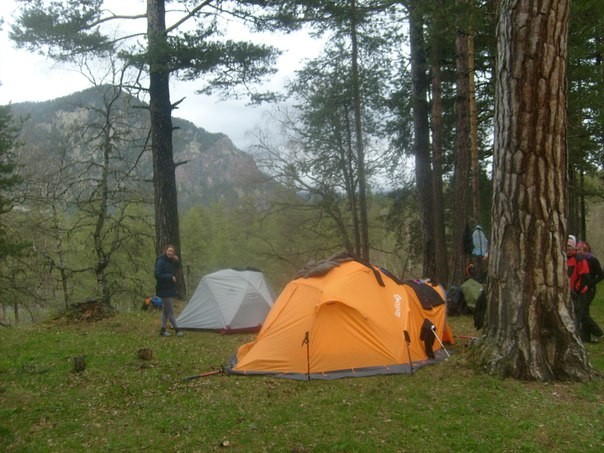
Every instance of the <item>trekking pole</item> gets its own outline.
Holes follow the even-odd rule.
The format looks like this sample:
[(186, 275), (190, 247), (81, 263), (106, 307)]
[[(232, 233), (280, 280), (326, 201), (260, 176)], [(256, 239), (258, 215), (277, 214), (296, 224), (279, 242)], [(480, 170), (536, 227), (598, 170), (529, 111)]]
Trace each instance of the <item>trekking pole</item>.
[(436, 328), (434, 324), (432, 324), (431, 327), (431, 329), (435, 336), (438, 341), (448, 357), (450, 357), (450, 355), (446, 349), (443, 343), (439, 337), (436, 332)]
[(414, 372), (413, 363), (411, 358), (410, 349), (410, 338), (409, 334), (407, 330), (404, 330), (404, 335), (407, 348), (408, 357), (410, 365), (410, 373), (413, 374)]

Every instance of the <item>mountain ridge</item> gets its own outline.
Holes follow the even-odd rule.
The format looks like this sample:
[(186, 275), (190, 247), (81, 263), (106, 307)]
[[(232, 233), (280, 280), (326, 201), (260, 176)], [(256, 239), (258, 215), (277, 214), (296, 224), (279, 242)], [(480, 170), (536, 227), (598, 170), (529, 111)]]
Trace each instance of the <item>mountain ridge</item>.
[[(209, 132), (185, 119), (173, 117), (173, 152), (176, 169), (176, 180), (180, 210), (186, 209), (197, 204), (208, 205), (218, 202), (234, 205), (240, 203), (243, 197), (254, 196), (256, 202), (263, 202), (275, 186), (269, 177), (260, 171), (253, 156), (237, 148), (226, 134)], [(106, 85), (91, 88), (47, 101), (14, 103), (10, 105), (13, 117), (22, 119), (22, 142), (33, 148), (47, 148), (49, 154), (57, 148), (57, 141), (68, 128), (68, 124), (77, 121), (84, 125), (98, 122), (103, 108), (103, 102), (107, 103), (106, 93), (116, 88)], [(122, 91), (119, 110), (120, 121), (127, 121), (128, 128), (139, 135), (139, 142), (137, 146), (130, 145), (132, 153), (138, 152), (142, 157), (139, 164), (150, 180), (152, 174), (151, 153), (143, 150), (142, 142), (149, 128), (148, 104)]]

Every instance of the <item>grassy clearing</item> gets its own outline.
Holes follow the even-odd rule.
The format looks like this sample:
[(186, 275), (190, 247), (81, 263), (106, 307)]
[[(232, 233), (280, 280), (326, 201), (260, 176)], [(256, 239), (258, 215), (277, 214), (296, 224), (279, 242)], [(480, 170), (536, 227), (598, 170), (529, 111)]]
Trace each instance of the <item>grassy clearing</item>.
[[(474, 370), (464, 360), (464, 338), (451, 348), (454, 354), (446, 362), (419, 370), (413, 375), (398, 375), (328, 381), (300, 382), (274, 378), (215, 375), (187, 381), (183, 378), (220, 368), (240, 345), (252, 339), (252, 335), (224, 336), (208, 332), (189, 332), (182, 338), (158, 336), (159, 316), (155, 313), (129, 313), (92, 324), (69, 324), (58, 321), (0, 330), (0, 450), (8, 452), (133, 451), (161, 451), (198, 452), (225, 450), (236, 452), (479, 452), (604, 451), (604, 379), (588, 383), (555, 383), (545, 384), (496, 379)], [(587, 344), (587, 348), (593, 367), (604, 372), (604, 344)], [(455, 335), (475, 335), (470, 317), (451, 319)], [(593, 303), (593, 317), (604, 326), (604, 297)], [(73, 373), (73, 356), (85, 355), (86, 371)], [(136, 355), (140, 348), (152, 348), (153, 359), (145, 362)]]

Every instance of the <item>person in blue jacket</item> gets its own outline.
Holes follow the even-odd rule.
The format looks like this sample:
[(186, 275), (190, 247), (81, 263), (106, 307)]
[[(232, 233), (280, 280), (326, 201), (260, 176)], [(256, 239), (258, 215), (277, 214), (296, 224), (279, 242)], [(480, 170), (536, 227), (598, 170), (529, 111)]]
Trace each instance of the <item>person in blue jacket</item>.
[(170, 336), (171, 334), (166, 329), (168, 320), (176, 332), (177, 337), (184, 334), (178, 329), (174, 314), (174, 299), (177, 294), (177, 288), (176, 283), (177, 279), (176, 275), (180, 267), (179, 258), (173, 245), (167, 245), (164, 249), (162, 254), (157, 257), (155, 264), (154, 271), (156, 282), (156, 295), (162, 299), (162, 313), (160, 333), (161, 336)]
[(488, 251), (488, 240), (480, 224), (477, 224), (472, 233), (472, 242), (473, 246), (472, 255), (475, 259), (474, 259), (476, 275), (475, 279), (481, 283), (485, 283), (487, 265)]

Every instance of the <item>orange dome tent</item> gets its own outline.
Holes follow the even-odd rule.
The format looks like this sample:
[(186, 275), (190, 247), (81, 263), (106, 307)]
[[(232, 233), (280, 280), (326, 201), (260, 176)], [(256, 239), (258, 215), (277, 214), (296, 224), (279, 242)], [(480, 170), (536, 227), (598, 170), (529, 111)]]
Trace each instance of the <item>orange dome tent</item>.
[(227, 367), (227, 372), (237, 374), (268, 374), (297, 379), (331, 379), (343, 377), (412, 372), (416, 368), (445, 358), (447, 353), (441, 342), (452, 342), (452, 336), (447, 325), (444, 291), (441, 287), (418, 281), (400, 283), (379, 268), (349, 259), (338, 262), (328, 270), (292, 280), (276, 300), (255, 340), (240, 347), (232, 361)]

